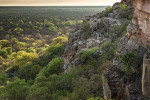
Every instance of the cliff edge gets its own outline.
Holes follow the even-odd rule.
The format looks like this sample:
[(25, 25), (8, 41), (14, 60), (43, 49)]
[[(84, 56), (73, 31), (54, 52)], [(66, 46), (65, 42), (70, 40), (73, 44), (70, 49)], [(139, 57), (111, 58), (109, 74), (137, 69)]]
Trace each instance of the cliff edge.
[[(147, 97), (150, 97), (150, 73), (149, 75), (150, 67), (149, 51), (150, 47), (150, 1), (148, 0), (132, 0), (131, 2), (133, 6), (134, 10), (134, 15), (132, 20), (128, 26), (127, 29), (127, 35), (123, 37), (120, 41), (118, 45), (117, 54), (120, 55), (124, 55), (131, 51), (136, 50), (137, 51), (136, 64), (134, 68), (132, 64), (131, 67), (135, 72), (131, 72), (134, 73), (134, 76), (132, 76), (126, 77), (124, 74), (121, 78), (119, 75), (120, 71), (125, 65), (121, 62), (114, 65), (117, 70), (110, 70), (115, 68), (110, 67), (108, 70), (103, 73), (103, 83), (104, 95), (105, 99), (111, 98), (115, 98), (117, 100), (143, 100)], [(112, 74), (111, 75), (111, 76), (108, 75)], [(117, 78), (118, 80), (115, 79)]]

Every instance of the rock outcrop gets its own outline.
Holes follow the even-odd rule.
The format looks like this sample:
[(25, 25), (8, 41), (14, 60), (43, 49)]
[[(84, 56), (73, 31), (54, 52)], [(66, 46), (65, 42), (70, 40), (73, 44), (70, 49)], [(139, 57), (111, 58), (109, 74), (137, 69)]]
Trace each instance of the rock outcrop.
[(136, 39), (143, 47), (147, 49), (148, 53), (145, 56), (143, 60), (143, 65), (142, 82), (142, 89), (143, 95), (149, 97), (150, 95), (150, 79), (149, 81), (150, 77), (150, 73), (149, 75), (150, 68), (149, 64), (150, 64), (149, 58), (150, 42), (150, 0), (133, 0), (134, 12), (134, 19), (133, 17), (132, 21), (128, 27), (128, 32), (129, 38), (136, 38)]
[[(78, 58), (78, 54), (80, 51), (89, 49), (96, 46), (98, 47), (100, 46), (102, 42), (107, 41), (113, 41), (115, 36), (116, 36), (115, 32), (112, 33), (112, 35), (109, 35), (109, 32), (114, 28), (118, 26), (124, 26), (124, 25), (129, 23), (129, 20), (125, 20), (121, 18), (121, 14), (119, 12), (120, 7), (120, 3), (116, 3), (112, 8), (113, 10), (112, 12), (106, 11), (104, 11), (95, 15), (90, 16), (86, 16), (86, 19), (84, 20), (82, 25), (78, 27), (74, 33), (70, 33), (68, 42), (65, 50), (64, 59), (64, 64), (65, 62), (63, 69), (64, 67), (65, 73), (76, 66), (80, 65), (80, 62)], [(129, 6), (128, 7), (127, 13), (130, 15), (132, 15), (132, 8), (133, 7)], [(121, 31), (121, 30), (122, 29), (118, 30)], [(118, 33), (121, 34), (121, 32)]]
[(150, 49), (150, 1), (148, 0), (133, 0), (134, 13), (134, 17), (128, 28), (128, 32), (129, 38), (136, 37), (136, 38), (141, 45), (142, 43), (142, 46), (148, 49)]
[[(150, 69), (150, 57), (149, 59), (150, 51), (149, 53), (150, 49), (150, 0), (122, 0), (122, 3), (129, 3), (130, 6), (131, 2), (134, 8), (134, 16), (131, 22), (128, 26), (127, 29), (127, 34), (129, 35), (125, 35), (120, 41), (118, 45), (117, 54), (119, 55), (123, 55), (127, 53), (129, 51), (137, 50), (137, 70), (138, 68), (137, 76), (133, 77), (135, 78), (127, 82), (125, 79), (120, 88), (116, 93), (116, 95), (110, 96), (110, 94), (115, 90), (110, 88), (113, 88), (118, 89), (118, 86), (114, 85), (120, 82), (120, 80), (122, 80), (123, 77), (117, 77), (119, 80), (115, 83), (112, 85), (108, 83), (112, 83), (111, 82), (111, 80), (115, 80), (116, 78), (105, 77), (105, 79), (103, 79), (104, 84), (105, 83), (103, 87), (106, 87), (106, 89), (104, 89), (104, 95), (106, 99), (110, 98), (114, 98), (117, 100), (143, 100), (145, 96), (146, 97), (150, 97), (150, 73), (149, 75)], [(108, 70), (104, 72), (103, 76), (105, 76), (109, 75), (109, 73), (113, 73), (117, 71), (112, 70), (111, 71), (110, 68)], [(121, 63), (119, 61), (115, 60), (114, 63), (116, 69), (120, 64), (120, 70), (122, 67)], [(119, 94), (119, 91), (123, 91), (121, 92)], [(123, 89), (122, 86), (122, 85), (124, 85)], [(110, 81), (106, 81), (106, 80), (110, 80)], [(110, 89), (108, 92), (108, 88)], [(120, 97), (121, 94), (121, 99)], [(145, 57), (144, 55), (145, 53)]]
[(142, 79), (142, 89), (143, 95), (149, 97), (150, 95), (150, 59), (149, 54), (145, 54), (143, 61), (143, 66)]

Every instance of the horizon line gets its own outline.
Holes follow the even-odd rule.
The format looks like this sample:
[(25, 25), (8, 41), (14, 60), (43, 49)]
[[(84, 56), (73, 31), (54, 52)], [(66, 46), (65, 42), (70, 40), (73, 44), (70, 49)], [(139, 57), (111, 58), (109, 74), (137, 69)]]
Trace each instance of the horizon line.
[(61, 6), (59, 7), (64, 6), (69, 6), (67, 7), (72, 6), (112, 6), (110, 5), (0, 5), (0, 7), (11, 7), (15, 6), (13, 7), (19, 6), (17, 7), (26, 6), (28, 7), (33, 6), (53, 6), (51, 7), (56, 6)]

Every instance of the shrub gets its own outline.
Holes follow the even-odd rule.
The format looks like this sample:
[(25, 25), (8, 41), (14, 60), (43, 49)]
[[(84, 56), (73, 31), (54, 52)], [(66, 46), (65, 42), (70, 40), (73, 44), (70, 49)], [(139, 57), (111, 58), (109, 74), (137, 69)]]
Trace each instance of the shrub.
[(22, 28), (18, 27), (17, 26), (14, 30), (14, 33), (15, 31), (18, 35), (19, 34), (24, 30)]
[(126, 68), (122, 71), (129, 77), (132, 76), (134, 74), (134, 70), (132, 69), (135, 69), (137, 65), (137, 55), (135, 53), (137, 52), (135, 51), (131, 52), (128, 52), (124, 55), (121, 56), (120, 61), (122, 62), (125, 67)]
[(33, 61), (38, 58), (38, 55), (35, 53), (28, 53), (24, 51), (21, 51), (17, 52), (17, 55), (15, 59), (16, 59), (16, 65), (20, 67), (20, 68), (24, 66), (23, 65)]
[(9, 56), (12, 52), (12, 47), (8, 47), (6, 48), (5, 48), (7, 52), (7, 53)]
[(121, 36), (124, 31), (125, 31), (127, 26), (125, 25), (120, 25), (122, 26), (118, 25), (116, 26), (111, 26), (109, 30), (109, 33), (113, 35), (117, 38)]
[(0, 100), (24, 100), (26, 95), (27, 95), (27, 91), (29, 87), (27, 83), (26, 84), (25, 80), (21, 80), (18, 78), (17, 77), (14, 81), (10, 82), (7, 83), (7, 85), (0, 88)]
[(0, 65), (2, 63), (3, 59), (2, 55), (1, 57), (0, 55)]
[(4, 30), (3, 26), (0, 26), (0, 31), (3, 31)]
[(63, 22), (60, 24), (68, 26), (72, 25), (76, 25), (76, 21), (70, 21), (70, 20), (66, 22)]
[(38, 74), (42, 68), (42, 67), (35, 63), (29, 63), (25, 64), (21, 69), (20, 67), (18, 75), (21, 79), (31, 80), (32, 79), (33, 80), (36, 76), (36, 74)]
[(85, 62), (92, 57), (93, 59), (93, 54), (99, 51), (99, 48), (97, 47), (92, 48), (87, 50), (80, 51), (78, 55), (80, 60), (83, 62)]
[(13, 43), (17, 43), (19, 41), (15, 38), (12, 38), (11, 41)]
[(53, 45), (49, 47), (45, 50), (44, 54), (40, 57), (40, 58), (38, 62), (38, 64), (39, 62), (41, 66), (44, 66), (48, 64), (49, 62), (50, 61), (55, 57), (62, 55), (64, 52), (65, 46), (63, 45), (57, 45), (55, 46)]
[(51, 26), (50, 28), (49, 26), (49, 31), (56, 32), (57, 30), (57, 26)]
[(61, 45), (67, 42), (68, 41), (68, 37), (66, 36), (59, 36), (61, 37), (57, 37), (52, 40), (54, 42), (51, 44), (56, 45)]
[(44, 76), (40, 76), (36, 78), (35, 81), (34, 85), (33, 85), (29, 88), (27, 97), (25, 98), (28, 100), (49, 100), (50, 98), (50, 91), (49, 91), (47, 82), (48, 82), (47, 78)]
[(128, 6), (123, 4), (120, 4), (120, 8), (119, 11), (121, 15), (122, 18), (128, 18)]
[(23, 25), (24, 23), (24, 21), (23, 20), (19, 20), (18, 23), (19, 25)]
[(106, 10), (108, 13), (112, 13), (113, 9), (110, 5), (109, 7), (106, 8)]
[(59, 75), (53, 74), (54, 75), (50, 75), (47, 79), (46, 77), (42, 75), (38, 75), (38, 76), (35, 80), (34, 86), (33, 84), (29, 90), (28, 97), (27, 95), (27, 100), (62, 100), (63, 97), (67, 97), (67, 96), (71, 90), (72, 88), (72, 78), (73, 78), (72, 74)]
[(43, 74), (48, 77), (49, 75), (54, 74), (60, 74), (58, 73), (62, 72), (63, 60), (60, 58), (54, 58), (41, 72), (41, 74)]
[(1, 40), (0, 43), (1, 46), (2, 44), (2, 47), (7, 47), (9, 45), (9, 41), (7, 40)]
[(128, 10), (128, 6), (123, 4), (118, 5), (120, 6), (120, 11), (122, 12), (126, 12), (124, 11)]
[(27, 46), (26, 45), (26, 43), (24, 42), (17, 42), (17, 46), (18, 44), (19, 48)]
[(91, 34), (90, 25), (91, 24), (87, 23), (86, 24), (85, 23), (81, 29), (83, 32), (82, 36), (84, 37), (82, 38), (86, 38), (90, 36)]
[(6, 85), (6, 83), (7, 79), (5, 74), (4, 73), (0, 73), (0, 88), (2, 85)]
[(3, 49), (1, 50), (0, 51), (0, 56), (5, 57), (3, 58), (7, 58), (7, 51)]

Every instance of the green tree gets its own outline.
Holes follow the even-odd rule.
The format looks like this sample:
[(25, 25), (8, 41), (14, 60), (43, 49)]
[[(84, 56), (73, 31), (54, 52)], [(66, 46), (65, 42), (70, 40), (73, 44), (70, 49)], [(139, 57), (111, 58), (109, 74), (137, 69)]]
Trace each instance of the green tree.
[(16, 65), (20, 67), (20, 68), (24, 66), (23, 65), (31, 62), (38, 58), (38, 55), (35, 53), (28, 53), (24, 51), (19, 51), (18, 53), (17, 51), (17, 56), (15, 57), (16, 61)]
[(10, 82), (8, 82), (6, 86), (4, 86), (0, 87), (0, 100), (25, 100), (26, 94), (27, 96), (27, 91), (29, 87), (29, 85), (24, 81), (26, 80), (21, 80), (18, 78), (17, 77), (14, 81)]
[(23, 25), (24, 23), (24, 21), (23, 20), (19, 20), (18, 23), (19, 25)]
[(62, 59), (60, 58), (55, 58), (43, 69), (41, 69), (43, 70), (39, 73), (45, 75), (47, 77), (51, 75), (52, 74), (58, 74), (62, 72), (62, 68), (63, 64), (64, 64)]
[(24, 31), (23, 30), (23, 29), (19, 27), (17, 27), (14, 29), (14, 33), (15, 31), (18, 35), (19, 34)]
[(0, 31), (3, 31), (4, 30), (3, 26), (0, 26)]
[(49, 26), (49, 31), (56, 32), (57, 30), (57, 26), (51, 26), (50, 28)]
[(33, 62), (34, 63), (29, 63), (25, 64), (22, 68), (19, 69), (19, 73), (18, 74), (21, 79), (31, 80), (32, 79), (33, 80), (36, 76), (36, 74), (38, 74), (42, 68), (42, 67), (37, 64)]

